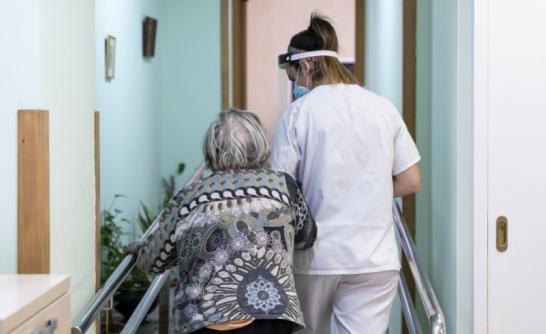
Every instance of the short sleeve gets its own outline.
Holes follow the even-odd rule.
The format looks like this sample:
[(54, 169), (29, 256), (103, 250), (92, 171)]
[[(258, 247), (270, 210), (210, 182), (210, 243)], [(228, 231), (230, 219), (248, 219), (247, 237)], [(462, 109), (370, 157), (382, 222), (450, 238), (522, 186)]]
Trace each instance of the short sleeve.
[(297, 131), (294, 124), (292, 107), (283, 113), (279, 122), (272, 140), (271, 149), (270, 165), (271, 169), (289, 174), (293, 177), (297, 179), (297, 173), (301, 159), (301, 151), (297, 141)]
[(421, 158), (415, 143), (410, 134), (400, 114), (396, 111), (394, 126), (395, 124), (394, 151), (394, 158), (392, 175), (397, 175), (411, 167), (420, 161)]

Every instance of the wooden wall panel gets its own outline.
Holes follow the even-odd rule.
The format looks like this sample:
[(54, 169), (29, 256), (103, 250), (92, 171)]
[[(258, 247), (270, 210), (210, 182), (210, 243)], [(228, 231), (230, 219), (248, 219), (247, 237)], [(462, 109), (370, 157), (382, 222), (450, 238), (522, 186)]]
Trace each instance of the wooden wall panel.
[[(403, 117), (408, 129), (414, 140), (416, 139), (416, 18), (416, 0), (403, 0), (403, 69), (402, 90), (403, 98), (402, 103), (403, 113)], [(403, 213), (409, 231), (414, 240), (416, 232), (416, 208), (415, 195), (410, 195), (403, 198)], [(403, 272), (407, 280), (410, 293), (415, 301), (415, 283), (405, 256), (403, 262)], [(403, 325), (403, 334), (408, 333), (407, 326)]]
[(229, 37), (229, 2), (227, 1), (221, 1), (221, 80), (222, 100), (221, 102), (222, 106), (222, 110), (226, 110), (229, 106), (229, 92), (230, 86), (229, 69)]
[(46, 274), (50, 272), (50, 194), (49, 151), (49, 126), (48, 111), (42, 110), (19, 110), (18, 115), (18, 239), (18, 274)]
[(358, 81), (361, 85), (365, 85), (365, 10), (366, 0), (355, 0), (355, 67), (355, 75)]
[(237, 108), (246, 109), (246, 75), (247, 77), (246, 68), (246, 2), (249, 0), (232, 0), (232, 25), (233, 61), (232, 65), (233, 69), (233, 85), (232, 89), (233, 99), (233, 107)]
[[(403, 102), (403, 117), (409, 131), (415, 141), (416, 135), (416, 0), (404, 0), (403, 5)], [(415, 239), (415, 195), (404, 198), (404, 216), (407, 222), (410, 233)]]

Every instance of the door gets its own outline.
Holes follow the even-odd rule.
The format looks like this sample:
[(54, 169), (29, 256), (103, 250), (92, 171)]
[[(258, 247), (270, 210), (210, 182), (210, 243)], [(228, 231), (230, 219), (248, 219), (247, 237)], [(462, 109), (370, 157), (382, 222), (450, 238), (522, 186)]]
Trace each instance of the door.
[[(546, 308), (546, 259), (544, 250), (546, 233), (546, 40), (546, 22), (543, 17), (546, 12), (546, 2), (535, 0), (497, 0), (489, 1), (488, 104), (488, 231), (488, 332), (496, 334), (529, 333), (546, 333), (543, 319)], [(497, 246), (497, 236), (504, 245), (504, 230), (507, 226), (506, 250)], [(500, 235), (496, 227), (501, 224)], [(506, 226), (501, 217), (506, 216)]]

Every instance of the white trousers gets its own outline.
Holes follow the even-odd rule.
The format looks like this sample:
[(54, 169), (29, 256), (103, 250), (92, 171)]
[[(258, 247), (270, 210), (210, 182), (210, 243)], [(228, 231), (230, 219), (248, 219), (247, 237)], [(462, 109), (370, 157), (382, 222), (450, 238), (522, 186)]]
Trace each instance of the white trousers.
[(375, 273), (348, 275), (295, 275), (295, 282), (306, 325), (305, 329), (298, 333), (307, 334), (383, 334), (387, 331), (392, 304), (397, 292), (399, 276), (399, 271), (384, 271)]

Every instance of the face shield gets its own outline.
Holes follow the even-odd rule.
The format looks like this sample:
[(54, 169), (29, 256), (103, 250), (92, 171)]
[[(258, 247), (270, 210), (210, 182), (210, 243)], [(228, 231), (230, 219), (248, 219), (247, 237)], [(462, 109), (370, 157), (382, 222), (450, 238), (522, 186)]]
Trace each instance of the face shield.
[(284, 91), (287, 93), (282, 95), (281, 100), (281, 105), (285, 106), (295, 100), (299, 94), (296, 94), (295, 89), (297, 85), (296, 81), (299, 74), (299, 68), (298, 72), (292, 71), (286, 71), (290, 66), (291, 63), (299, 60), (313, 57), (324, 56), (334, 57), (339, 60), (339, 57), (336, 51), (326, 50), (305, 51), (290, 46), (287, 53), (278, 56), (279, 76), (279, 83), (281, 83), (281, 87), (279, 91)]
[(292, 62), (299, 60), (313, 57), (324, 56), (335, 57), (333, 58), (339, 59), (337, 52), (329, 50), (317, 50), (315, 51), (291, 52), (286, 53), (278, 56), (278, 64), (279, 68), (284, 69), (288, 68)]

